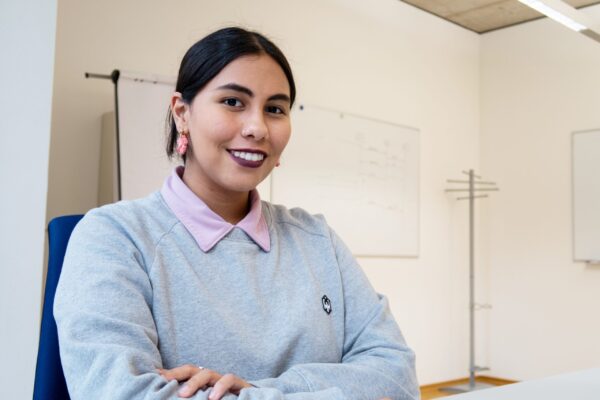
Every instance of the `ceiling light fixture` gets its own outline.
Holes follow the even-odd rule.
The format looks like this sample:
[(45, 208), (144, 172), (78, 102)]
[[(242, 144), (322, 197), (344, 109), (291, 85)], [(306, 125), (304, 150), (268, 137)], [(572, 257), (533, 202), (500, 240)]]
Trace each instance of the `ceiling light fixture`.
[(600, 27), (593, 23), (592, 19), (585, 14), (564, 2), (560, 0), (517, 0), (554, 20), (600, 43)]
[(522, 3), (534, 9), (552, 19), (560, 23), (577, 32), (581, 32), (590, 28), (589, 21), (583, 21), (587, 20), (586, 16), (578, 11), (574, 8), (560, 0), (518, 0)]

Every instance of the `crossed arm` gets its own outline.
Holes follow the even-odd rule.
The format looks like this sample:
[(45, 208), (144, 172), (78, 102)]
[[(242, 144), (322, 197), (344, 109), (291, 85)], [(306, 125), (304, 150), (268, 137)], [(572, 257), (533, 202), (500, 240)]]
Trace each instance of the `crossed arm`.
[[(222, 375), (217, 372), (189, 364), (169, 370), (159, 369), (158, 371), (162, 377), (169, 381), (175, 380), (179, 382), (186, 382), (178, 391), (178, 396), (185, 398), (191, 397), (200, 390), (210, 387), (211, 391), (207, 398), (210, 400), (219, 400), (228, 393), (238, 395), (242, 389), (253, 387), (249, 383), (233, 374)], [(392, 400), (386, 397), (379, 400)]]

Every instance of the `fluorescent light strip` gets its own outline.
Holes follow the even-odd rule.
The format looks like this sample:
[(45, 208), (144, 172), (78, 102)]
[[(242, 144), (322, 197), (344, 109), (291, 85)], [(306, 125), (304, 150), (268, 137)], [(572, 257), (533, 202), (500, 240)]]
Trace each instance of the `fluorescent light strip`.
[(534, 9), (552, 19), (562, 24), (575, 31), (579, 32), (588, 29), (587, 27), (577, 22), (563, 14), (539, 0), (518, 0), (522, 3)]

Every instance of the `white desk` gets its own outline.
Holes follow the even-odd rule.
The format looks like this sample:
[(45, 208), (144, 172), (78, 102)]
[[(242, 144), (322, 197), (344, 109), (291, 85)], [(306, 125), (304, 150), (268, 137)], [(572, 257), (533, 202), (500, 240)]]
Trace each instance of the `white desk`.
[(546, 378), (528, 381), (487, 389), (445, 397), (444, 399), (453, 400), (556, 400), (600, 400), (600, 368), (592, 369), (559, 375)]

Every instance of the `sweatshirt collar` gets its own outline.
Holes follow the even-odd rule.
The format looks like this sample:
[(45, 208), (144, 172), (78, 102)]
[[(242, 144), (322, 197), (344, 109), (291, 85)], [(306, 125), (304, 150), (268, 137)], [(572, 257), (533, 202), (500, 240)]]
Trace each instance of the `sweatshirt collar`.
[(257, 244), (266, 252), (270, 252), (270, 238), (267, 225), (263, 214), (260, 197), (256, 188), (250, 192), (250, 211), (241, 221), (234, 225), (226, 221), (220, 216), (214, 212), (183, 182), (182, 178), (184, 167), (180, 166), (174, 169), (172, 174), (166, 179), (161, 190), (161, 194), (170, 209), (190, 233), (203, 251), (208, 252), (224, 237), (236, 227), (241, 229)]

